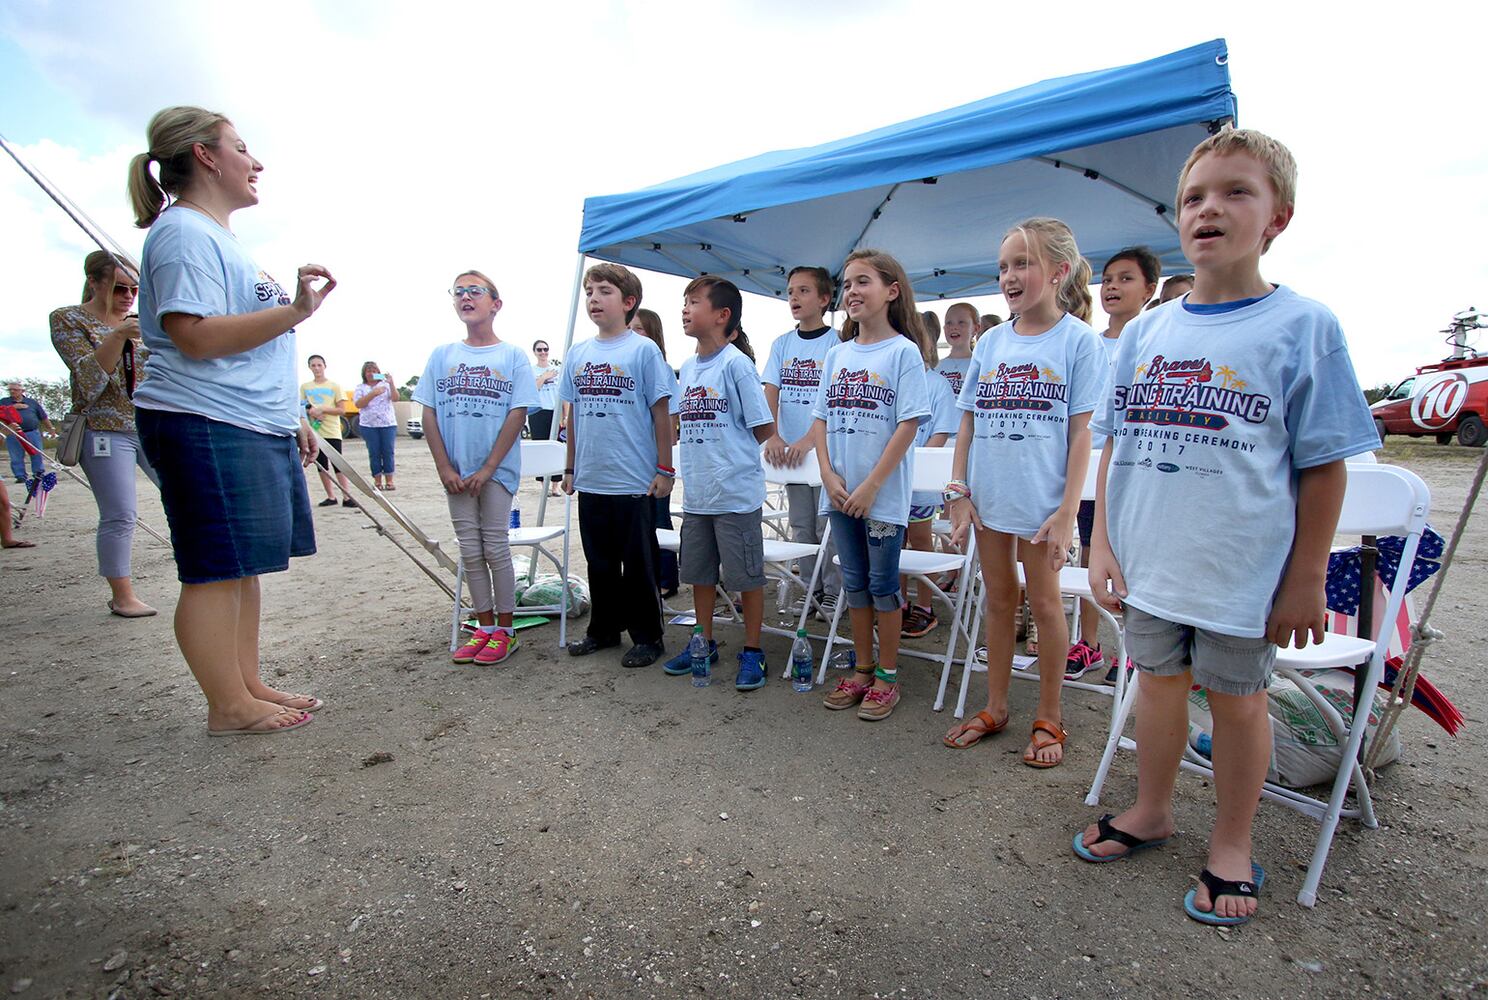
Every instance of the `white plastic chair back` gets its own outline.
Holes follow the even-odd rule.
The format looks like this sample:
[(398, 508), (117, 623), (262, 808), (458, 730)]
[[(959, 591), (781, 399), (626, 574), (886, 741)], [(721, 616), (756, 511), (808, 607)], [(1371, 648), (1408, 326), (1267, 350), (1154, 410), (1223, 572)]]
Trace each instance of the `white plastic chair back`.
[(1350, 457), (1345, 460), (1349, 464), (1378, 464), (1378, 459), (1373, 451), (1366, 451)]
[(814, 449), (806, 453), (801, 464), (793, 469), (773, 465), (762, 456), (762, 465), (767, 483), (786, 485), (801, 484), (817, 487), (822, 484), (819, 464)]
[(1345, 535), (1405, 535), (1424, 528), (1426, 512), (1429, 507), (1429, 491), (1425, 483), (1413, 473), (1403, 468), (1388, 465), (1352, 464), (1355, 460), (1350, 458), (1347, 473), (1348, 479), (1337, 533)]
[(931, 491), (940, 494), (951, 477), (954, 455), (954, 448), (949, 446), (941, 447), (915, 447), (914, 452), (914, 471), (911, 488), (915, 491)]
[(567, 447), (566, 443), (547, 440), (522, 440), (520, 444), (521, 476), (562, 476), (566, 465)]
[(1090, 461), (1087, 467), (1084, 483), (1082, 487), (1081, 499), (1093, 501), (1096, 497), (1098, 476), (1103, 453), (1103, 449), (1097, 449), (1092, 452)]

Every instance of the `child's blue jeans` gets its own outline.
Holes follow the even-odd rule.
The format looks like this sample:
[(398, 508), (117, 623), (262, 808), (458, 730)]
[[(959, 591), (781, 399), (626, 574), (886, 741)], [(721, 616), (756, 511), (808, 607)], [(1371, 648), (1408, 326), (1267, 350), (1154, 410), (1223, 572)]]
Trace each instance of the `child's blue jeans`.
[(834, 509), (829, 514), (833, 541), (840, 559), (844, 594), (849, 608), (872, 607), (880, 611), (897, 611), (902, 605), (899, 581), (900, 554), (905, 534), (904, 526), (868, 519), (855, 518)]

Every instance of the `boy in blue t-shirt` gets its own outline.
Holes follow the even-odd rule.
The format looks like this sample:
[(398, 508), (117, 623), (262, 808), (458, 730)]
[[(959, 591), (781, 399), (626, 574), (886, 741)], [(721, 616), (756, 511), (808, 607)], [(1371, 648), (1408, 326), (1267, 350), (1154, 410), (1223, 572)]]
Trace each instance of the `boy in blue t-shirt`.
[(563, 371), (559, 398), (572, 407), (563, 490), (578, 494), (581, 542), (588, 565), (592, 607), (586, 637), (568, 645), (569, 655), (580, 656), (619, 644), (621, 631), (628, 631), (634, 644), (621, 660), (624, 667), (645, 667), (655, 662), (664, 651), (661, 606), (655, 583), (659, 552), (653, 522), (652, 498), (670, 495), (676, 473), (672, 465), (672, 426), (668, 405), (675, 381), (657, 345), (627, 328), (641, 302), (642, 284), (632, 272), (620, 265), (602, 264), (588, 269), (583, 284), (588, 315), (598, 329), (598, 336), (573, 347)]
[(1208, 924), (1244, 924), (1254, 913), (1264, 871), (1251, 860), (1251, 827), (1273, 746), (1265, 692), (1278, 646), (1323, 641), (1324, 577), (1347, 481), (1345, 459), (1379, 444), (1336, 319), (1324, 306), (1261, 279), (1258, 261), (1293, 216), (1296, 168), (1289, 150), (1260, 132), (1226, 129), (1200, 143), (1189, 156), (1178, 183), (1178, 226), (1183, 252), (1195, 266), (1194, 289), (1182, 299), (1137, 316), (1123, 331), (1112, 372), (1113, 392), (1097, 415), (1096, 429), (1106, 434), (1093, 529), (1090, 583), (1099, 601), (1113, 611), (1125, 606), (1129, 656), (1141, 669), (1136, 739), (1139, 749), (1137, 802), (1120, 815), (1104, 817), (1074, 836), (1074, 852), (1086, 861), (1109, 861), (1164, 841), (1174, 833), (1173, 790), (1186, 739), (1190, 686), (1206, 687), (1215, 725), (1213, 760), (1218, 810), (1200, 883), (1183, 900), (1188, 916)]
[[(824, 315), (832, 299), (833, 282), (827, 269), (817, 266), (797, 266), (788, 275), (788, 303), (797, 327), (776, 339), (771, 347), (762, 378), (766, 400), (777, 430), (765, 443), (764, 459), (778, 468), (798, 468), (811, 451), (812, 410), (822, 378), (827, 354), (839, 341), (836, 331), (826, 323)], [(827, 517), (818, 513), (821, 503), (820, 488), (804, 484), (786, 484), (786, 494), (791, 541), (819, 545), (826, 533)], [(833, 548), (828, 546), (813, 602), (821, 619), (830, 622), (841, 587), (841, 574), (832, 563)], [(816, 556), (797, 560), (801, 581), (810, 581), (815, 570)]]

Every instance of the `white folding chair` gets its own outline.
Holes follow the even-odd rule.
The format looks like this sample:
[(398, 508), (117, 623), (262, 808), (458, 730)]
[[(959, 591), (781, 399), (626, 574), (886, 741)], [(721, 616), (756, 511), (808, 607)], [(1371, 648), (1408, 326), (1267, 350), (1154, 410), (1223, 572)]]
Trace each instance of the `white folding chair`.
[[(931, 591), (932, 599), (942, 601), (951, 612), (950, 630), (944, 655), (930, 654), (901, 646), (899, 656), (942, 662), (942, 674), (935, 709), (939, 711), (959, 640), (967, 639), (967, 661), (974, 655), (974, 642), (966, 627), (967, 594), (971, 589), (976, 547), (973, 537), (967, 544), (965, 553), (948, 553), (903, 549), (900, 556), (900, 574), (912, 578)], [(948, 447), (933, 448), (917, 447), (914, 451), (913, 490), (941, 492), (950, 477), (954, 450)], [(846, 601), (839, 598), (826, 639), (826, 645), (817, 678), (819, 684), (824, 682), (839, 623)], [(936, 585), (930, 576), (956, 571), (958, 584), (953, 597)], [(840, 558), (834, 555), (833, 564), (841, 566)]]
[[(530, 606), (518, 608), (519, 612), (527, 614), (558, 614), (560, 623), (559, 646), (566, 644), (566, 628), (567, 610), (570, 599), (569, 568), (570, 552), (571, 496), (564, 496), (564, 524), (548, 526), (543, 523), (547, 499), (545, 495), (539, 506), (539, 524), (510, 529), (508, 533), (509, 544), (513, 549), (523, 547), (532, 549), (531, 563), (527, 576), (529, 582), (535, 577), (540, 558), (545, 558), (554, 565), (562, 581), (559, 605)], [(562, 476), (566, 463), (566, 444), (549, 440), (520, 440), (521, 475), (526, 476)], [(458, 565), (451, 630), (451, 652), (458, 647), (459, 629), (463, 614), (464, 564), (460, 558)], [(546, 546), (560, 536), (562, 540), (562, 560)]]
[[(1262, 796), (1321, 821), (1321, 828), (1298, 900), (1304, 906), (1312, 907), (1340, 817), (1357, 818), (1366, 829), (1377, 827), (1371, 796), (1359, 757), (1375, 692), (1383, 673), (1393, 627), (1401, 608), (1430, 505), (1429, 489), (1418, 476), (1400, 467), (1350, 460), (1347, 465), (1348, 480), (1338, 532), (1349, 535), (1402, 535), (1406, 538), (1399, 567), (1373, 640), (1328, 632), (1323, 642), (1303, 649), (1285, 648), (1278, 651), (1275, 670), (1297, 686), (1325, 718), (1344, 751), (1327, 802), (1269, 782), (1263, 786)], [(1309, 680), (1305, 672), (1342, 667), (1365, 669), (1364, 695), (1355, 706), (1352, 719), (1347, 722)], [(1137, 689), (1135, 682), (1120, 689), (1112, 727), (1086, 803), (1095, 806), (1117, 749), (1135, 749), (1135, 742), (1121, 735)], [(1184, 769), (1212, 777), (1212, 766), (1194, 753), (1180, 763)], [(1351, 784), (1356, 795), (1356, 806), (1344, 808), (1345, 799)]]
[[(1079, 606), (1081, 601), (1088, 602), (1113, 629), (1117, 640), (1116, 663), (1120, 665), (1126, 662), (1124, 629), (1112, 614), (1095, 602), (1089, 584), (1088, 570), (1078, 566), (1065, 566), (1059, 573), (1060, 596), (1075, 598), (1071, 638), (1078, 636)], [(1064, 680), (1063, 686), (1117, 697), (1125, 680), (1125, 670), (1117, 669), (1118, 680), (1115, 691), (1107, 685), (1076, 680)], [(1092, 456), (1082, 488), (1081, 500), (1093, 500), (1096, 492), (1101, 452), (1096, 450)], [(955, 715), (958, 719), (964, 716), (970, 676), (974, 668), (972, 657), (968, 657), (963, 673)], [(979, 634), (985, 607), (984, 601), (979, 599), (975, 603), (971, 632), (972, 638)], [(1036, 681), (1039, 676), (1036, 672), (1015, 670), (1012, 676)], [(1020, 561), (1016, 568), (1020, 585), (1024, 583), (1024, 571)], [(943, 690), (936, 703), (936, 711), (941, 708), (943, 701)]]

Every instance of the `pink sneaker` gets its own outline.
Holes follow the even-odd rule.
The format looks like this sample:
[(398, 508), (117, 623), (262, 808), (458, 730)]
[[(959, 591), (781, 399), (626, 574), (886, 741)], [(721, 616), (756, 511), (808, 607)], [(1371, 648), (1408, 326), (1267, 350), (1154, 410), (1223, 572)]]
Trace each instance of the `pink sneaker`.
[(504, 661), (514, 652), (518, 645), (518, 640), (514, 634), (498, 630), (485, 647), (475, 654), (474, 661), (476, 665), (486, 666), (498, 664)]
[(491, 640), (491, 634), (478, 630), (473, 632), (467, 642), (452, 654), (452, 662), (456, 664), (467, 664), (475, 661), (476, 657)]
[(1082, 639), (1070, 647), (1067, 656), (1067, 662), (1064, 676), (1065, 680), (1076, 680), (1082, 677), (1085, 673), (1102, 665), (1106, 659), (1098, 646), (1093, 646)]

